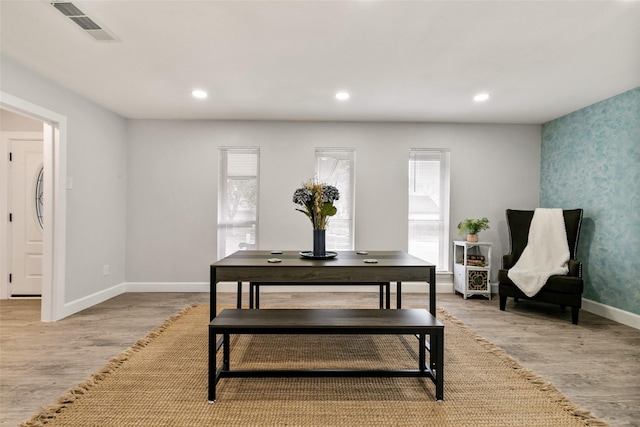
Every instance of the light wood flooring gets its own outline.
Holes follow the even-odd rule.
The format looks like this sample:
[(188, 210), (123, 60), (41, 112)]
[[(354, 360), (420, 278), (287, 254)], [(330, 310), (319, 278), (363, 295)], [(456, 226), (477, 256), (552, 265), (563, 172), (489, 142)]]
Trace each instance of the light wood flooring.
[[(553, 384), (573, 402), (615, 426), (640, 426), (640, 331), (581, 310), (579, 325), (570, 324), (570, 310), (562, 312), (559, 307), (522, 301), (516, 305), (510, 298), (506, 312), (499, 312), (497, 297), (490, 301), (484, 298), (463, 299), (460, 295), (437, 294), (437, 303), (479, 334), (503, 349), (523, 365)], [(81, 382), (170, 316), (188, 304), (210, 302), (208, 293), (127, 293), (57, 322), (40, 323), (40, 300), (0, 300), (0, 426), (15, 426), (43, 407), (53, 402), (68, 389)], [(347, 307), (354, 304), (377, 306), (377, 293), (276, 293), (262, 292), (260, 308), (289, 307)], [(404, 294), (403, 308), (427, 307), (427, 294)], [(219, 304), (234, 306), (236, 294), (219, 294)]]

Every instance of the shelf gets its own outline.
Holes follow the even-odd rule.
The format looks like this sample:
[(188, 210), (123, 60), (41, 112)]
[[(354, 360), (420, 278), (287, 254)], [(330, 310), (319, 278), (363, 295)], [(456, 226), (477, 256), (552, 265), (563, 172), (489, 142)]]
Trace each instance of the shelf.
[[(492, 244), (488, 242), (478, 242), (454, 241), (453, 255), (454, 257), (454, 291), (462, 294), (465, 299), (469, 296), (474, 295), (482, 295), (491, 299), (491, 250)], [(477, 265), (480, 261), (483, 265)]]

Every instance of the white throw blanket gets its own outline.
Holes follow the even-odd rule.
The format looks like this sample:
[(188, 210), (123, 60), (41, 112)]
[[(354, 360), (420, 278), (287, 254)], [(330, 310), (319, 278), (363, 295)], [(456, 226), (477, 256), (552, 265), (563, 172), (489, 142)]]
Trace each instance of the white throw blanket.
[(529, 297), (536, 295), (551, 275), (566, 275), (568, 271), (568, 262), (570, 257), (563, 214), (561, 209), (540, 209), (535, 210), (530, 227), (528, 238), (528, 243), (517, 263), (508, 272), (508, 277)]

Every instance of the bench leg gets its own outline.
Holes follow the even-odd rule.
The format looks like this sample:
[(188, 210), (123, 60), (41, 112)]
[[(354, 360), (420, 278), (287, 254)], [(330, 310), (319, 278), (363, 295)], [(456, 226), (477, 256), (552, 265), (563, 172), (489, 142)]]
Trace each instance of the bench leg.
[(425, 372), (426, 368), (425, 363), (426, 365), (426, 346), (425, 335), (424, 333), (420, 333), (418, 337), (419, 339), (419, 369), (421, 372)]
[(222, 369), (227, 371), (230, 370), (230, 339), (229, 334), (223, 334), (223, 364)]
[(214, 403), (216, 399), (216, 353), (217, 355), (216, 346), (216, 334), (209, 327), (208, 362), (208, 399), (209, 403)]
[[(212, 404), (216, 402), (216, 385), (222, 373), (217, 371), (217, 349), (216, 334), (210, 326), (209, 331), (209, 342), (208, 349), (209, 353), (208, 358), (208, 402)], [(222, 338), (223, 356), (223, 365), (221, 371), (229, 370), (230, 364), (229, 362), (230, 358), (230, 340), (229, 334), (223, 334)]]
[(438, 356), (437, 357), (438, 339), (436, 335), (437, 334), (430, 334), (429, 351), (429, 365), (432, 371), (436, 369)]
[(444, 371), (444, 328), (439, 329), (437, 333), (432, 335), (436, 337), (435, 341), (435, 349), (432, 345), (432, 351), (436, 350), (435, 351), (436, 355), (436, 401), (443, 401), (444, 397), (444, 381), (443, 377)]

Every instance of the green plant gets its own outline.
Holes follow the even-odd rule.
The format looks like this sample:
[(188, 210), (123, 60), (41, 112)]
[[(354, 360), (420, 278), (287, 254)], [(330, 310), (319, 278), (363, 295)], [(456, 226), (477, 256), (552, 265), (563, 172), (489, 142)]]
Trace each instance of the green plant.
[(460, 222), (457, 226), (459, 231), (460, 235), (471, 234), (478, 234), (480, 231), (489, 229), (489, 220), (485, 217), (481, 219), (466, 219)]

